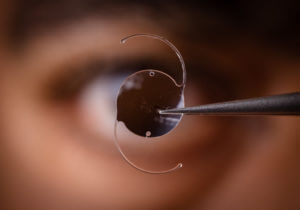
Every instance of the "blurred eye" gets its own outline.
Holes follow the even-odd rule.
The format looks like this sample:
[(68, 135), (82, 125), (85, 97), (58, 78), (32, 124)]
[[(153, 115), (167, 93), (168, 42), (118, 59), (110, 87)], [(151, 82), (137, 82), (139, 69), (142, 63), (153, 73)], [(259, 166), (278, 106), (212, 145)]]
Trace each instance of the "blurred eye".
[(114, 120), (116, 116), (116, 100), (119, 89), (126, 77), (131, 74), (147, 67), (153, 67), (161, 69), (167, 68), (162, 64), (160, 63), (159, 59), (138, 58), (133, 61), (130, 60), (125, 62), (121, 60), (117, 60), (113, 62), (106, 62), (92, 61), (83, 65), (79, 65), (66, 71), (53, 79), (48, 87), (48, 100), (60, 106), (76, 107), (76, 114), (78, 117), (81, 124), (84, 124), (86, 129), (111, 137), (112, 135)]
[[(97, 60), (91, 60), (83, 64), (79, 64), (75, 61), (71, 66), (63, 70), (60, 75), (56, 75), (53, 79), (49, 80), (47, 88), (48, 92), (47, 97), (54, 106), (61, 107), (65, 107), (65, 109), (71, 110), (70, 118), (72, 121), (72, 125), (75, 123), (86, 131), (104, 137), (103, 139), (111, 139), (114, 135), (114, 122), (116, 118), (116, 102), (118, 91), (126, 77), (143, 69), (151, 69), (170, 70), (173, 66), (169, 65), (166, 61), (160, 57), (136, 57), (125, 61), (122, 58), (109, 61)], [(234, 87), (230, 86), (230, 80), (217, 75), (214, 70), (200, 64), (201, 65), (188, 65), (187, 84), (185, 95), (186, 106), (201, 104), (225, 100), (232, 97)], [(206, 133), (212, 129), (200, 131)], [(78, 120), (74, 122), (74, 116)]]
[[(59, 108), (63, 108), (63, 116), (67, 121), (69, 127), (83, 136), (80, 138), (98, 152), (108, 154), (113, 153), (115, 158), (115, 145), (113, 144), (115, 123), (117, 112), (117, 98), (119, 89), (126, 78), (142, 69), (158, 69), (163, 71), (172, 69), (173, 68), (165, 64), (165, 60), (160, 58), (136, 57), (129, 60), (116, 59), (109, 62), (105, 61), (93, 60), (83, 65), (73, 64), (74, 68), (69, 68), (49, 81), (47, 88), (48, 90), (48, 100), (52, 107)], [(124, 153), (129, 160), (133, 160), (137, 166), (141, 166), (146, 169), (155, 169), (155, 171), (164, 171), (174, 166), (176, 168), (181, 167), (181, 164), (188, 166), (190, 161), (187, 151), (191, 151), (197, 148), (200, 150), (208, 147), (214, 141), (221, 145), (220, 135), (224, 130), (228, 130), (228, 126), (232, 125), (228, 120), (219, 118), (209, 117), (188, 116), (183, 118), (176, 128), (171, 132), (166, 135), (159, 136), (158, 142), (155, 138), (146, 138), (134, 134), (125, 127), (123, 123), (118, 123), (118, 142)], [(187, 81), (185, 91), (185, 102), (186, 106), (201, 104), (224, 100), (229, 95), (233, 93), (230, 84), (230, 79), (220, 76), (208, 67), (200, 64), (193, 66), (187, 65)], [(152, 135), (157, 135), (156, 131), (160, 131), (149, 127)], [(143, 136), (147, 135), (147, 130), (140, 130)], [(198, 156), (201, 156), (202, 152), (196, 152)]]

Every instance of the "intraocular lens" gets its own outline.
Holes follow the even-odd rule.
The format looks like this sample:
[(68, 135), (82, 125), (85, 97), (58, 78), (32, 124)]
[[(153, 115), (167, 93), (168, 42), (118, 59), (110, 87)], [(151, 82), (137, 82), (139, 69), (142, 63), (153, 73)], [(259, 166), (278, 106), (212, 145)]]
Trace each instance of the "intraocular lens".
[(125, 43), (129, 39), (135, 37), (146, 37), (160, 40), (173, 49), (178, 57), (181, 63), (183, 73), (182, 76), (182, 84), (177, 84), (176, 82), (170, 75), (158, 70), (142, 70), (135, 73), (126, 78), (120, 88), (117, 100), (117, 117), (115, 125), (115, 142), (119, 151), (127, 162), (136, 169), (149, 173), (167, 173), (182, 167), (181, 162), (171, 169), (156, 171), (143, 169), (132, 162), (126, 156), (118, 143), (119, 135), (119, 124), (123, 123), (128, 130), (138, 136), (149, 138), (161, 136), (168, 133), (177, 126), (183, 115), (163, 115), (159, 114), (159, 110), (184, 107), (184, 90), (186, 77), (184, 61), (180, 53), (172, 43), (162, 37), (146, 34), (136, 34), (121, 40), (121, 43)]
[(154, 70), (145, 70), (134, 73), (126, 79), (120, 89), (117, 101), (117, 121), (122, 121), (130, 131), (138, 135), (146, 137), (157, 137), (165, 134), (172, 130), (179, 122), (181, 118), (181, 115), (163, 115), (159, 114), (159, 110), (162, 110), (172, 108), (183, 107), (183, 99), (182, 88), (176, 84), (176, 82), (168, 75), (160, 71)]

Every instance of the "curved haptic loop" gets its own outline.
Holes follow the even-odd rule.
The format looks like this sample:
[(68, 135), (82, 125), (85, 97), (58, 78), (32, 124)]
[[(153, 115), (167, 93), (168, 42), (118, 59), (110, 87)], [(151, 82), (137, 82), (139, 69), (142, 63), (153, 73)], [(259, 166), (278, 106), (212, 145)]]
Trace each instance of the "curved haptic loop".
[(184, 165), (181, 163), (179, 163), (174, 167), (170, 169), (158, 171), (148, 170), (142, 168), (133, 163), (132, 161), (128, 159), (126, 155), (124, 153), (119, 144), (117, 140), (117, 131), (116, 133), (117, 125), (117, 120), (115, 121), (114, 132), (115, 137), (114, 140), (115, 144), (118, 150), (122, 156), (125, 161), (134, 168), (145, 173), (156, 174), (162, 174), (171, 172), (176, 170), (182, 167)]
[(177, 85), (184, 88), (186, 83), (186, 70), (185, 63), (181, 54), (177, 48), (169, 41), (163, 37), (157, 35), (149, 34), (135, 34), (126, 37), (120, 40), (122, 41), (119, 41), (123, 44), (128, 40), (137, 37), (146, 37), (159, 40), (163, 42), (171, 48), (176, 54), (181, 64), (182, 72), (182, 84), (178, 85), (177, 83)]
[[(182, 82), (183, 83), (179, 84), (176, 83), (177, 86), (182, 88), (182, 95), (185, 86), (186, 80), (186, 70), (184, 61), (182, 56), (178, 49), (170, 42), (166, 39), (157, 35), (147, 34), (134, 34), (121, 39), (121, 43), (123, 44), (129, 39), (136, 37), (146, 37), (156, 39), (161, 41), (168, 45), (176, 54), (181, 64), (182, 72)], [(118, 142), (117, 129), (117, 120), (116, 118), (114, 129), (114, 134), (115, 136), (114, 141), (117, 148), (120, 153), (125, 161), (134, 168), (145, 173), (156, 174), (162, 174), (171, 172), (176, 170), (180, 168), (182, 168), (183, 164), (182, 163), (178, 163), (175, 167), (165, 170), (156, 171), (143, 169), (135, 164), (130, 160), (127, 157), (124, 153), (120, 146)]]

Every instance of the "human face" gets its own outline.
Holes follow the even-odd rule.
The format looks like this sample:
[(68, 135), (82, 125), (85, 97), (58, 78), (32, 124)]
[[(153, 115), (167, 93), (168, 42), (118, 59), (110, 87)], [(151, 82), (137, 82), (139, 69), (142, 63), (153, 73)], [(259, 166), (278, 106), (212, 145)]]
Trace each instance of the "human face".
[[(3, 164), (3, 191), (7, 197), (7, 208), (15, 209), (25, 207), (31, 209), (128, 209), (137, 209), (196, 208), (219, 209), (224, 205), (233, 206), (240, 210), (246, 201), (249, 209), (260, 207), (266, 209), (285, 205), (300, 190), (293, 185), (298, 183), (299, 167), (299, 134), (298, 129), (299, 119), (291, 117), (287, 118), (263, 118), (255, 117), (245, 118), (186, 116), (175, 131), (164, 137), (163, 141), (152, 141), (154, 145), (142, 145), (123, 138), (123, 145), (132, 159), (145, 167), (168, 167), (177, 162), (183, 162), (184, 167), (172, 173), (161, 175), (145, 174), (132, 168), (122, 159), (113, 142), (113, 130), (115, 115), (114, 103), (118, 89), (124, 78), (142, 66), (155, 66), (172, 69), (172, 73), (179, 71), (175, 55), (159, 43), (144, 39), (132, 41), (125, 46), (119, 44), (119, 40), (127, 35), (148, 31), (168, 38), (181, 50), (187, 63), (188, 78), (185, 96), (187, 105), (263, 95), (294, 91), (298, 89), (299, 63), (267, 49), (242, 37), (238, 40), (222, 40), (216, 45), (201, 39), (192, 42), (173, 33), (158, 23), (142, 15), (138, 18), (129, 15), (122, 19), (91, 16), (42, 31), (31, 37), (20, 49), (12, 51), (3, 47), (1, 53), (6, 59), (1, 61), (0, 93), (2, 99), (0, 103), (1, 149)], [(266, 201), (256, 202), (267, 193), (268, 197)], [(288, 195), (276, 203), (278, 196)]]

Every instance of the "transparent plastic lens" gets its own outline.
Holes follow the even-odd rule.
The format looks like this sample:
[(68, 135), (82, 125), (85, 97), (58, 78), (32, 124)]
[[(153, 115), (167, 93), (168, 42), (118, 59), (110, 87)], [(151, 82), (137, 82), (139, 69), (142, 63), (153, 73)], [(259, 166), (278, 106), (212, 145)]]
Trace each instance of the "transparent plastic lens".
[(181, 115), (160, 115), (158, 111), (171, 108), (183, 107), (183, 99), (182, 88), (177, 86), (175, 82), (171, 77), (164, 73), (156, 70), (143, 70), (133, 74), (126, 79), (120, 89), (117, 101), (117, 121), (122, 121), (130, 131), (138, 135), (146, 137), (157, 137), (165, 134), (172, 130), (179, 122), (181, 118)]
[[(182, 167), (181, 162), (171, 169), (165, 170), (160, 170), (156, 171), (143, 169), (130, 161), (121, 148), (118, 141), (126, 138), (125, 133), (129, 131), (135, 135), (142, 137), (149, 138), (158, 137), (166, 134), (176, 127), (182, 118), (182, 115), (163, 115), (159, 114), (159, 110), (184, 107), (185, 68), (185, 65), (179, 51), (167, 40), (159, 36), (146, 34), (136, 34), (121, 40), (121, 43), (125, 43), (128, 39), (135, 37), (142, 36), (150, 38), (158, 39), (168, 45), (173, 49), (180, 60), (183, 72), (182, 84), (177, 84), (173, 78), (164, 72), (157, 70), (142, 70), (135, 73), (126, 78), (120, 88), (117, 100), (117, 117), (115, 125), (115, 142), (118, 149), (126, 161), (135, 168), (144, 172), (151, 173), (167, 173)], [(119, 125), (120, 123), (124, 124), (122, 132)]]

